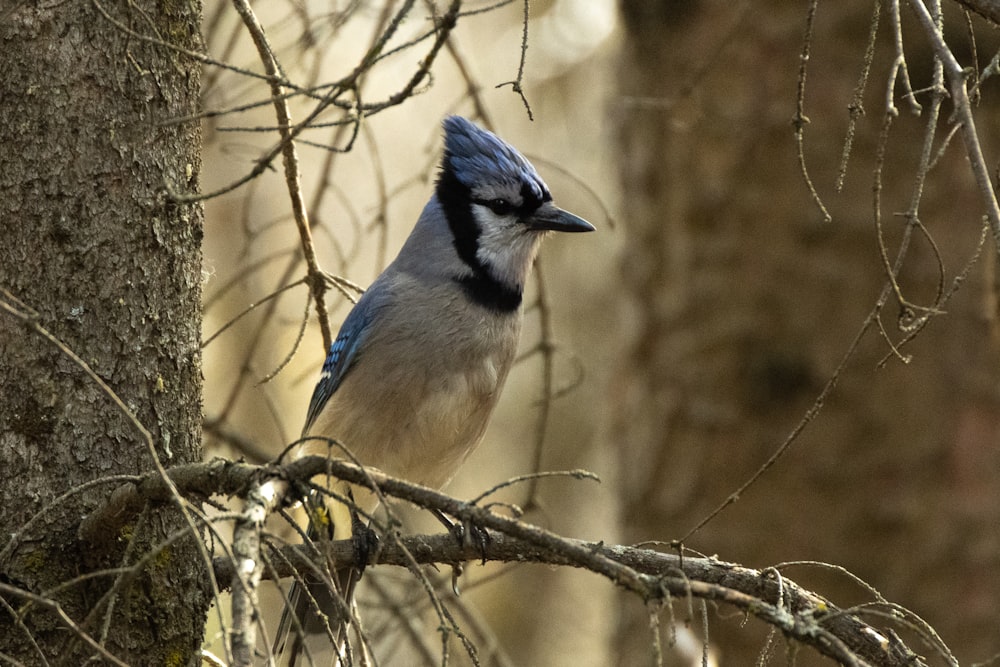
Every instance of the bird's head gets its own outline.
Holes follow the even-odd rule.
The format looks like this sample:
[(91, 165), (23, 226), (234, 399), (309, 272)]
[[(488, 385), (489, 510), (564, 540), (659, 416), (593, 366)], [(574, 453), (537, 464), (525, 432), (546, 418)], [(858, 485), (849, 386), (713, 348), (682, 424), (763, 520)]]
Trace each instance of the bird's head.
[(496, 282), (500, 287), (516, 291), (518, 301), (541, 238), (549, 231), (574, 232), (594, 231), (594, 227), (585, 220), (555, 206), (548, 188), (529, 161), (515, 149), (492, 133), (459, 116), (450, 116), (444, 121), (445, 147), (436, 193), (453, 235), (455, 248), (472, 273), (475, 280)]

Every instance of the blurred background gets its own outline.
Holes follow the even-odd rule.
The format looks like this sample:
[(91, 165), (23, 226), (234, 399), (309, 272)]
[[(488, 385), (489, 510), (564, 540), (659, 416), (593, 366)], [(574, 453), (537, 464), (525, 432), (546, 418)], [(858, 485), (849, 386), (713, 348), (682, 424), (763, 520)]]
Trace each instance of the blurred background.
[[(446, 491), (466, 499), (510, 477), (535, 470), (589, 469), (602, 483), (556, 478), (515, 486), (496, 495), (529, 510), (526, 519), (565, 535), (612, 544), (678, 540), (692, 550), (758, 569), (799, 560), (840, 565), (930, 622), (964, 665), (1000, 654), (1000, 415), (995, 242), (983, 233), (983, 208), (958, 136), (946, 144), (953, 109), (946, 99), (937, 123), (931, 120), (934, 64), (929, 41), (905, 4), (894, 30), (894, 3), (853, 0), (835, 3), (699, 0), (535, 0), (531, 4), (522, 84), (534, 121), (512, 88), (521, 60), (525, 3), (470, 2), (415, 96), (365, 118), (357, 135), (344, 120), (353, 110), (333, 107), (301, 135), (302, 187), (322, 268), (365, 287), (394, 255), (433, 189), (444, 115), (457, 112), (488, 126), (532, 158), (560, 205), (594, 222), (598, 233), (547, 241), (529, 294), (523, 353), (484, 441)], [(267, 461), (297, 437), (325, 350), (302, 283), (271, 297), (306, 275), (280, 164), (248, 184), (209, 201), (205, 245), (206, 340), (229, 323), (205, 348), (207, 454)], [(461, 622), (489, 639), (479, 650), (485, 665), (631, 665), (651, 663), (647, 608), (589, 573), (536, 566), (482, 566), (470, 564), (463, 581)], [(403, 2), (301, 0), (256, 8), (287, 76), (307, 89), (350, 74)], [(204, 109), (222, 112), (206, 120), (202, 190), (214, 191), (246, 175), (277, 139), (267, 85), (239, 70), (206, 68)], [(428, 53), (426, 35), (448, 3), (416, 3), (382, 53), (400, 49), (371, 67), (345, 102), (380, 103), (402, 88)], [(709, 608), (709, 641), (718, 664), (750, 664), (763, 652), (782, 665), (790, 648), (780, 638), (768, 645), (766, 626), (726, 608)], [(973, 76), (987, 66), (1000, 44), (994, 27), (950, 1), (944, 4), (945, 39)], [(205, 3), (205, 41), (212, 56), (237, 67), (262, 71), (252, 45), (228, 3)], [(790, 564), (780, 572), (845, 608), (874, 598), (843, 572)], [(701, 621), (681, 602), (660, 620), (682, 631), (667, 664), (701, 664)], [(974, 108), (988, 164), (997, 165), (996, 80), (986, 78)], [(730, 506), (691, 535), (693, 529), (765, 463), (807, 415), (814, 416), (785, 454)], [(898, 33), (913, 94), (892, 77)], [(934, 166), (924, 175), (919, 166), (928, 126), (934, 130)], [(335, 330), (351, 304), (333, 290), (327, 297)], [(316, 106), (316, 96), (292, 97), (293, 121), (300, 121)], [(401, 648), (389, 646), (380, 664), (416, 664)], [(886, 262), (898, 265), (898, 293), (888, 289)], [(834, 376), (837, 384), (815, 412), (817, 398)], [(824, 210), (811, 194), (800, 163), (804, 163)], [(805, 650), (795, 664), (824, 664)]]

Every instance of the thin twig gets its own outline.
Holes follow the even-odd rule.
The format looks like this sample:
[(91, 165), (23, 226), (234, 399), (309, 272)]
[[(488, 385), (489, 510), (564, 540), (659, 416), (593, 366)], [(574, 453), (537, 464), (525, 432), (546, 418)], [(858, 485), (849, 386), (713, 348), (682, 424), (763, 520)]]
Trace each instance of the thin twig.
[(273, 103), (281, 140), (286, 184), (293, 215), (299, 234), (301, 248), (307, 267), (307, 279), (318, 315), (325, 349), (329, 349), (333, 339), (326, 311), (324, 275), (318, 264), (302, 190), (298, 156), (294, 138), (291, 134), (291, 117), (284, 87), (277, 81), (286, 79), (264, 33), (263, 29), (247, 0), (232, 0), (253, 40), (264, 68), (269, 77)]
[(807, 15), (805, 32), (803, 36), (797, 87), (796, 102), (796, 112), (792, 122), (794, 131), (799, 168), (812, 200), (823, 216), (825, 222), (832, 222), (832, 217), (822, 200), (810, 176), (805, 158), (804, 139), (804, 127), (810, 122), (804, 111), (806, 78), (812, 43), (815, 17), (819, 0), (810, 0)]
[(842, 191), (855, 135), (857, 122), (859, 118), (865, 114), (863, 100), (874, 56), (876, 41), (880, 19), (882, 0), (876, 0), (869, 26), (869, 33), (863, 62), (862, 71), (853, 93), (851, 101), (848, 106), (849, 114), (849, 119), (836, 179), (835, 184), (835, 189), (838, 193)]
[(942, 62), (956, 116), (962, 127), (962, 134), (970, 166), (988, 218), (995, 242), (1000, 250), (1000, 209), (980, 143), (967, 90), (967, 76), (945, 41), (941, 31), (922, 0), (908, 0), (936, 55)]
[(526, 58), (528, 47), (528, 30), (530, 10), (530, 0), (523, 0), (522, 36), (521, 51), (517, 74), (514, 80), (501, 83), (496, 86), (497, 89), (509, 85), (516, 94), (518, 94), (525, 108), (530, 121), (534, 120), (533, 113), (523, 89), (523, 81)]

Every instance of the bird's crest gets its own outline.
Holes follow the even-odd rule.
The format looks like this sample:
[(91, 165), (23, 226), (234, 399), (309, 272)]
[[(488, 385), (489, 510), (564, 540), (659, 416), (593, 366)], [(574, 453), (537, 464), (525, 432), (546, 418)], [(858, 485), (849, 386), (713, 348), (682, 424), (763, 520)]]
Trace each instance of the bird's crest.
[(445, 152), (442, 168), (449, 170), (465, 186), (472, 189), (484, 184), (507, 184), (536, 202), (548, 201), (551, 197), (545, 184), (532, 165), (513, 147), (492, 133), (459, 116), (449, 116), (444, 120), (445, 140)]

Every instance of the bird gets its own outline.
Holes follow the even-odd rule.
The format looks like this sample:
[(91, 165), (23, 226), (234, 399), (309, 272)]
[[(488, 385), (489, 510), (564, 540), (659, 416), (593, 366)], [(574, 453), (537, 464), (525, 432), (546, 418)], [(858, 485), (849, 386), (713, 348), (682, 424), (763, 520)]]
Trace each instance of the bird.
[[(402, 479), (436, 489), (448, 483), (483, 435), (516, 355), (521, 331), (523, 293), (542, 239), (551, 232), (591, 232), (596, 228), (582, 218), (556, 206), (548, 187), (529, 161), (510, 144), (464, 117), (453, 115), (443, 120), (444, 148), (433, 193), (395, 259), (385, 268), (350, 310), (328, 352), (307, 410), (299, 454), (330, 453), (329, 442), (341, 443), (356, 461)], [(299, 622), (289, 664), (294, 664), (302, 649), (300, 633), (329, 632), (316, 618), (314, 604), (292, 586), (291, 596)], [(366, 512), (376, 506), (368, 492), (344, 488)], [(274, 645), (280, 653), (291, 624), (287, 606)], [(312, 598), (323, 606), (322, 596), (330, 594), (328, 585), (309, 588)], [(335, 533), (358, 524), (355, 520), (334, 522)]]

